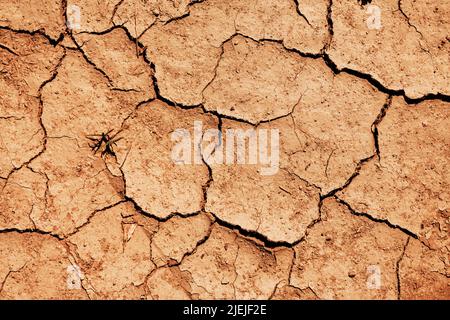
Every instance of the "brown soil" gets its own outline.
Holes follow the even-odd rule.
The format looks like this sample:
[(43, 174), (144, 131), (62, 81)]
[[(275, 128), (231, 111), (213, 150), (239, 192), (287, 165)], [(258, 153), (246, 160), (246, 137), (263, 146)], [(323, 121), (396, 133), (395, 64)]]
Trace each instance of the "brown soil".
[[(446, 1), (410, 0), (370, 1), (380, 9), (382, 28), (369, 29), (367, 7), (356, 0), (276, 0), (123, 0), (103, 1), (81, 0), (0, 0), (0, 299), (450, 299), (450, 7)], [(201, 121), (204, 129), (279, 130), (280, 164), (275, 175), (262, 175), (260, 165), (209, 163), (204, 157), (192, 164), (178, 165), (171, 158), (174, 143), (170, 135), (180, 128), (195, 136), (194, 121)], [(89, 135), (109, 132), (119, 138), (111, 153), (92, 152)], [(79, 25), (68, 27), (73, 8), (79, 8)]]

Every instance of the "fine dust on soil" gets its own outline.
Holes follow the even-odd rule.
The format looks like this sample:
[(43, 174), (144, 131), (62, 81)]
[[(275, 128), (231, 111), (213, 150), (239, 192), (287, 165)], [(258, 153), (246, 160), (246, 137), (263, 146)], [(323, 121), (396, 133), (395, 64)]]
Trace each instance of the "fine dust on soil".
[[(0, 299), (450, 299), (450, 69), (450, 6), (448, 1), (406, 0), (369, 1), (293, 0), (126, 0), (104, 1), (78, 0), (0, 0)], [(194, 137), (196, 120), (206, 129), (279, 130), (279, 171), (263, 176), (259, 165), (211, 163), (202, 156), (191, 164), (177, 165), (171, 158), (174, 143), (170, 135), (181, 128)], [(112, 130), (120, 137), (110, 154), (93, 153), (85, 136)], [(368, 28), (368, 6), (378, 6), (382, 28)]]

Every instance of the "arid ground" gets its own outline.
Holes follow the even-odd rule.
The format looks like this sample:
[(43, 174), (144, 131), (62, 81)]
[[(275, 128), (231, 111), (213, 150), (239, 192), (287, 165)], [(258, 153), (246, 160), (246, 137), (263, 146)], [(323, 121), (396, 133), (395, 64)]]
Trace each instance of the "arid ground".
[[(450, 34), (450, 1), (424, 0), (196, 0), (0, 0), (0, 299), (450, 299)], [(278, 133), (279, 141), (265, 151), (278, 152), (280, 158), (272, 174), (263, 174), (261, 163), (250, 162), (252, 150), (262, 156), (260, 143), (253, 150), (250, 135), (245, 142), (244, 162), (216, 163), (205, 158), (205, 132), (215, 130), (223, 137), (229, 131)], [(176, 132), (192, 133), (193, 162), (181, 163), (173, 160)], [(231, 140), (215, 142), (214, 155)], [(200, 133), (194, 129), (197, 122), (203, 127)]]

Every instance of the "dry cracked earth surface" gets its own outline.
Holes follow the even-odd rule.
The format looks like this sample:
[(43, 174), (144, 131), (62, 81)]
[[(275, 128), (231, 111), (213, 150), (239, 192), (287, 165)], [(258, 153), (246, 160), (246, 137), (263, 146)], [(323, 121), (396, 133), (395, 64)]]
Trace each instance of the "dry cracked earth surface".
[[(450, 1), (423, 0), (358, 1), (354, 0), (107, 0), (0, 0), (0, 299), (450, 299), (450, 69)], [(261, 165), (244, 163), (226, 164), (214, 163), (205, 158), (205, 130), (279, 132), (279, 168), (270, 174), (261, 174)], [(180, 128), (195, 136), (192, 149), (202, 151), (192, 163), (181, 165), (171, 159), (174, 146), (172, 134)], [(104, 140), (98, 153), (93, 152), (89, 135), (109, 132), (118, 133), (109, 153)], [(378, 11), (382, 26), (372, 29), (368, 23)], [(197, 132), (194, 124), (201, 121), (203, 131)]]

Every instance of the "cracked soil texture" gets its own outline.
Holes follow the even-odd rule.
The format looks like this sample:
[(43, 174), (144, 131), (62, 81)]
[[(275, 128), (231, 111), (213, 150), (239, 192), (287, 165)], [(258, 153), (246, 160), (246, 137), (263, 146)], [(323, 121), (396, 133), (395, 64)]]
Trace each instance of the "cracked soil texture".
[[(450, 299), (450, 1), (419, 0), (374, 0), (364, 6), (358, 0), (247, 0), (125, 0), (105, 1), (83, 0), (0, 0), (0, 299)], [(279, 150), (279, 163), (270, 175), (251, 160), (251, 154), (230, 153), (233, 159), (243, 156), (244, 162), (224, 163), (210, 160), (229, 148), (228, 132), (278, 132), (280, 139), (269, 144)], [(173, 160), (175, 142), (172, 136), (181, 129), (191, 139), (188, 148), (192, 157), (180, 163)], [(207, 153), (208, 133), (218, 132), (213, 150)], [(98, 136), (108, 132), (97, 153), (92, 150)], [(241, 143), (251, 151), (251, 134)], [(374, 14), (380, 25), (373, 29)]]

